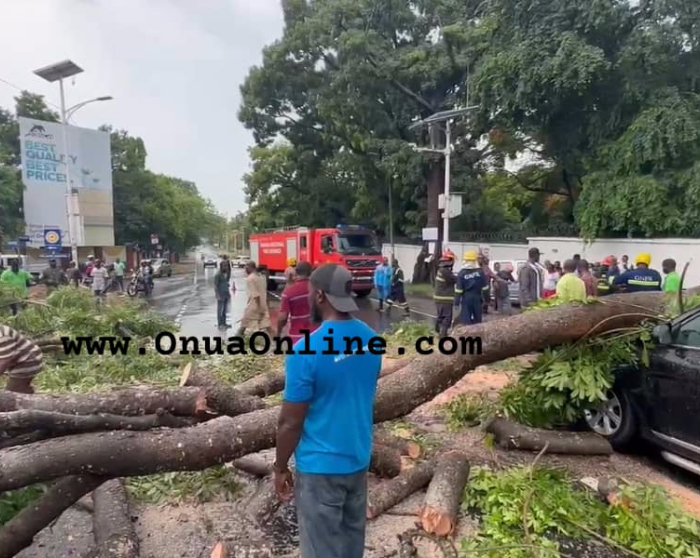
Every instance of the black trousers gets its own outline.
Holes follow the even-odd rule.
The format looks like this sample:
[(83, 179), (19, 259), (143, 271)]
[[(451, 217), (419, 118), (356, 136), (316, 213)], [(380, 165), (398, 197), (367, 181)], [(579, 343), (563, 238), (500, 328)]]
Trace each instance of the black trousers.
[(447, 336), (448, 331), (451, 326), (453, 319), (453, 310), (454, 306), (453, 302), (446, 302), (436, 301), (436, 309), (437, 313), (436, 326), (436, 331), (443, 337)]

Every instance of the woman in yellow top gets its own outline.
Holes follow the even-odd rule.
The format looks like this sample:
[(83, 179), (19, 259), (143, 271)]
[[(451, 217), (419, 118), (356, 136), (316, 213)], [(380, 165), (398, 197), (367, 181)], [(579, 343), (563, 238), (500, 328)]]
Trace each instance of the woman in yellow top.
[(564, 275), (558, 282), (556, 286), (556, 294), (557, 298), (565, 302), (585, 302), (587, 298), (585, 282), (575, 275), (577, 267), (575, 260), (566, 260), (563, 265)]
[(291, 257), (287, 259), (287, 267), (284, 272), (284, 275), (287, 285), (291, 284), (294, 282), (296, 275), (296, 267), (297, 263), (296, 258)]

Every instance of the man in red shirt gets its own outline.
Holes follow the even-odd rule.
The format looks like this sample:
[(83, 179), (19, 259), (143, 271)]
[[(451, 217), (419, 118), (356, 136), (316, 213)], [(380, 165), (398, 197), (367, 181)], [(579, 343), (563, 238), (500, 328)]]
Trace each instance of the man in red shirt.
[(312, 269), (309, 262), (299, 262), (296, 267), (295, 281), (284, 289), (281, 299), (281, 303), (278, 320), (278, 333), (280, 337), (285, 326), (289, 320), (289, 330), (288, 334), (294, 344), (303, 337), (302, 331), (307, 330), (313, 332), (319, 324), (311, 323), (309, 301), (309, 279)]

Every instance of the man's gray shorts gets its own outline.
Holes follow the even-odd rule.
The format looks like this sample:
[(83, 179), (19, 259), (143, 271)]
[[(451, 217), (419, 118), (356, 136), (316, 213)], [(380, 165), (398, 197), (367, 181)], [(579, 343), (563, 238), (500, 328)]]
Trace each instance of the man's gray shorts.
[(299, 526), (301, 558), (363, 558), (364, 551), (367, 497), (367, 471), (363, 471), (348, 475), (324, 475), (297, 473), (295, 477), (295, 499)]

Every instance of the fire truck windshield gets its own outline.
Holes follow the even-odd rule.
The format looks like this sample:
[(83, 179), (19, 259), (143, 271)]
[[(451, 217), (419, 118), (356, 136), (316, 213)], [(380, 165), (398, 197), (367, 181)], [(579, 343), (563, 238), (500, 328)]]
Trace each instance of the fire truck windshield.
[(350, 255), (380, 255), (381, 253), (376, 245), (374, 237), (370, 234), (364, 233), (346, 233), (338, 235), (338, 244), (340, 253)]

